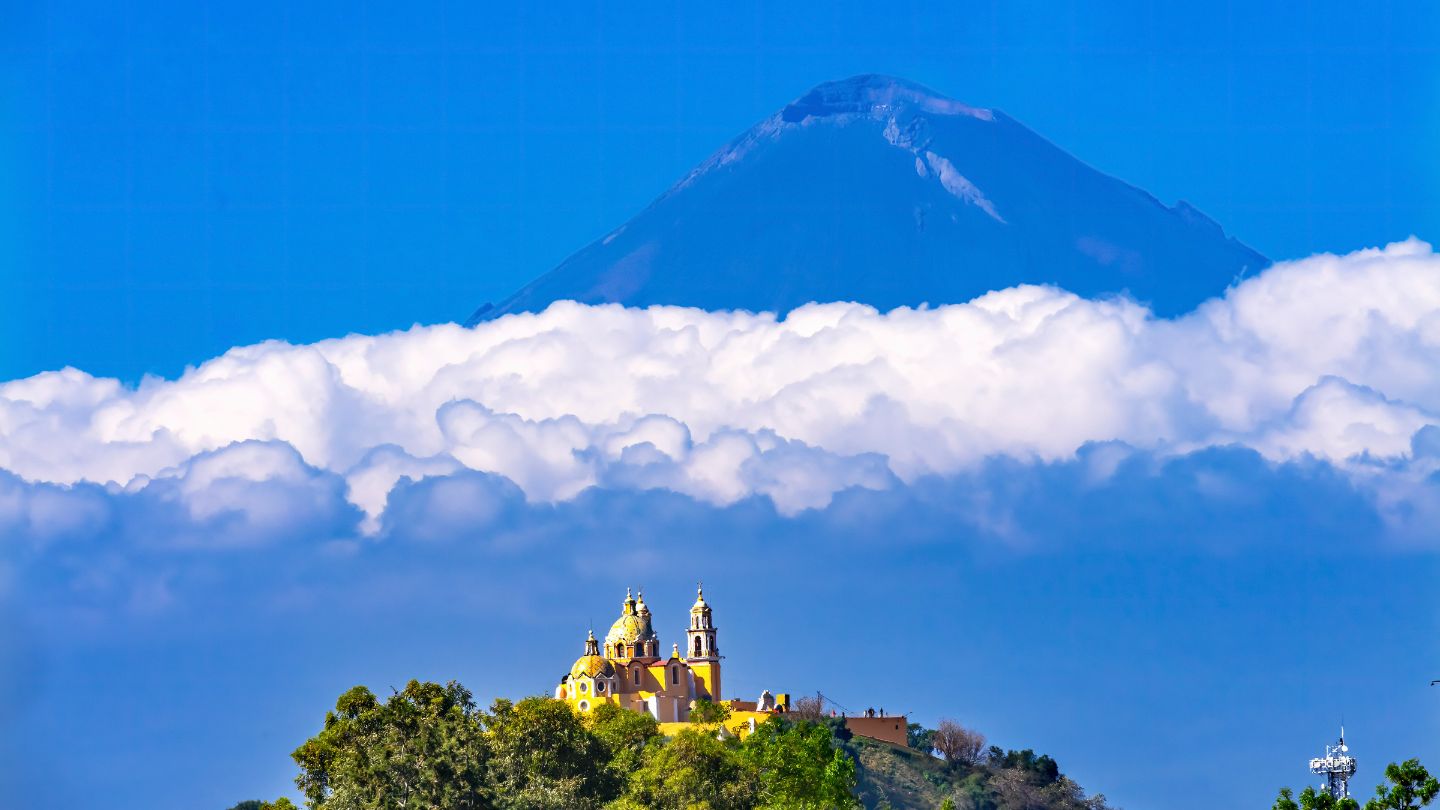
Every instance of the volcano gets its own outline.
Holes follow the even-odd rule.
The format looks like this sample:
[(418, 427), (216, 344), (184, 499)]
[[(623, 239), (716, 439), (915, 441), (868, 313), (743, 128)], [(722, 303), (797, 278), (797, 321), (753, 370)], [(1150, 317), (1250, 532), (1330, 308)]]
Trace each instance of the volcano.
[(1127, 293), (1164, 317), (1182, 313), (1270, 263), (1185, 201), (1169, 207), (1142, 190), (1095, 170), (998, 110), (972, 107), (900, 78), (866, 75), (820, 85), (764, 120), (707, 159), (639, 214), (500, 303), (481, 307), (470, 322), (541, 309), (558, 300), (643, 306), (662, 304), (784, 313), (811, 301), (857, 301), (880, 308), (964, 302), (990, 291), (1023, 283), (1051, 284), (1088, 297)]

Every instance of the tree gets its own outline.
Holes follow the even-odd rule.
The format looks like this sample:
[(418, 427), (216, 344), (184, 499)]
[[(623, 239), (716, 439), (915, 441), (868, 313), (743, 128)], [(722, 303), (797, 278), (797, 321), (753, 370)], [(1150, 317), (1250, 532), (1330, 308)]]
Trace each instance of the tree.
[(910, 748), (929, 754), (933, 752), (934, 748), (933, 740), (935, 731), (924, 727), (918, 723), (912, 722), (907, 724), (907, 743)]
[(973, 766), (979, 763), (986, 741), (982, 734), (966, 728), (954, 720), (942, 719), (932, 734), (931, 741), (934, 748), (950, 763), (957, 763)]
[(706, 724), (721, 723), (731, 717), (731, 712), (728, 706), (723, 703), (715, 702), (702, 698), (695, 701), (688, 720), (692, 723)]
[(268, 802), (260, 800), (248, 800), (240, 802), (233, 806), (230, 810), (300, 810), (287, 797), (282, 797), (273, 802)]
[[(487, 748), (470, 691), (453, 681), (446, 686), (412, 681), (382, 704), (367, 688), (358, 685), (340, 696), (333, 712), (327, 713), (322, 731), (291, 753), (302, 772), (295, 780), (312, 808), (331, 810), (373, 810), (422, 807), (437, 810), (477, 810), (486, 806), (484, 791)], [(281, 810), (290, 803), (284, 798), (269, 807)]]
[(574, 710), (565, 702), (545, 697), (530, 697), (513, 704), (507, 700), (497, 700), (485, 722), (490, 748), (488, 784), (495, 807), (505, 810), (582, 810), (600, 807), (618, 795), (620, 786), (614, 775), (604, 765), (608, 760), (606, 743), (588, 729)]
[[(1440, 792), (1440, 781), (1430, 775), (1417, 759), (1411, 759), (1399, 764), (1391, 763), (1385, 768), (1385, 775), (1390, 784), (1377, 786), (1376, 795), (1364, 805), (1364, 810), (1411, 810), (1429, 805)], [(1353, 798), (1337, 798), (1308, 786), (1297, 799), (1290, 788), (1282, 788), (1271, 810), (1360, 810), (1360, 804)]]
[(601, 742), (606, 750), (608, 765), (618, 784), (622, 784), (629, 773), (639, 766), (646, 743), (660, 735), (658, 723), (650, 714), (626, 710), (613, 703), (602, 703), (584, 716), (584, 724)]
[(757, 780), (739, 754), (739, 742), (733, 738), (719, 739), (714, 735), (697, 729), (685, 729), (669, 739), (653, 738), (646, 746), (641, 766), (631, 773), (623, 795), (612, 807), (621, 810), (682, 810), (690, 808), (709, 810), (747, 810), (756, 806), (758, 798)]
[(823, 699), (818, 694), (814, 697), (809, 696), (797, 698), (788, 713), (798, 720), (819, 720), (824, 716), (823, 709)]
[(828, 725), (811, 721), (790, 722), (772, 716), (744, 739), (740, 747), (741, 756), (758, 778), (762, 807), (785, 807), (789, 810), (825, 810), (855, 806), (856, 764), (851, 755), (840, 746)]
[(1440, 782), (1421, 765), (1418, 759), (1413, 758), (1399, 764), (1391, 763), (1385, 768), (1385, 775), (1390, 784), (1389, 790), (1383, 785), (1376, 787), (1376, 796), (1366, 803), (1365, 810), (1409, 810), (1429, 805), (1440, 792)]
[(1031, 749), (1002, 751), (993, 745), (989, 750), (989, 758), (992, 766), (1000, 769), (1017, 771), (1030, 781), (1040, 784), (1050, 784), (1058, 782), (1061, 778), (1057, 762), (1048, 755), (1038, 755)]
[(1361, 810), (1358, 802), (1350, 798), (1344, 798), (1336, 799), (1327, 793), (1318, 791), (1313, 787), (1307, 787), (1301, 794), (1297, 805), (1290, 788), (1282, 788), (1271, 810)]

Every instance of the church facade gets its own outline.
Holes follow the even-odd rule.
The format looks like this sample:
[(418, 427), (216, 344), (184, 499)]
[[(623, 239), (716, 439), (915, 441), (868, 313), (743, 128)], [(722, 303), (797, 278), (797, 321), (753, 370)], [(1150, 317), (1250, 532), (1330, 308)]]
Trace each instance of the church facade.
[(690, 611), (683, 655), (679, 643), (673, 644), (667, 658), (660, 655), (660, 641), (653, 627), (651, 614), (642, 594), (636, 600), (628, 590), (618, 619), (613, 623), (602, 644), (591, 632), (586, 640), (584, 653), (578, 658), (556, 688), (555, 695), (583, 713), (603, 703), (612, 703), (627, 709), (648, 713), (662, 723), (687, 721), (692, 703), (697, 700), (721, 701), (721, 665), (711, 607), (705, 601), (702, 587)]

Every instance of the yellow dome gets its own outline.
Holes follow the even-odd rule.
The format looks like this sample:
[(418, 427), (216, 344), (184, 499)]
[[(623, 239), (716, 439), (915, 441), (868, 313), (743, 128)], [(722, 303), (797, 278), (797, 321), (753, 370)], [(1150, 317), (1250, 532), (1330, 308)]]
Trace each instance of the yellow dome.
[(607, 649), (611, 649), (616, 645), (634, 645), (642, 642), (658, 640), (651, 623), (650, 613), (647, 608), (643, 613), (637, 612), (637, 603), (627, 589), (626, 599), (622, 605), (622, 614), (612, 625), (605, 639)]
[(637, 643), (642, 637), (646, 629), (644, 621), (638, 615), (623, 615), (615, 621), (606, 637), (606, 643), (612, 645), (616, 643), (629, 644)]
[(577, 659), (570, 671), (571, 678), (586, 677), (594, 678), (602, 675), (611, 677), (614, 673), (614, 667), (610, 661), (599, 655), (584, 655)]

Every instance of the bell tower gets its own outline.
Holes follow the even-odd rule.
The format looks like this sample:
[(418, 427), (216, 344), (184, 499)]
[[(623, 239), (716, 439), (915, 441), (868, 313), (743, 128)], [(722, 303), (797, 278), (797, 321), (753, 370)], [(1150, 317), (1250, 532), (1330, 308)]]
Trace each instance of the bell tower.
[(690, 611), (690, 624), (686, 632), (686, 661), (696, 680), (698, 696), (717, 702), (722, 700), (720, 658), (716, 641), (716, 629), (713, 624), (712, 611), (703, 595), (703, 585), (697, 588), (697, 599)]

